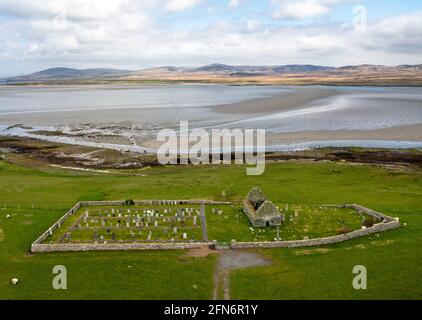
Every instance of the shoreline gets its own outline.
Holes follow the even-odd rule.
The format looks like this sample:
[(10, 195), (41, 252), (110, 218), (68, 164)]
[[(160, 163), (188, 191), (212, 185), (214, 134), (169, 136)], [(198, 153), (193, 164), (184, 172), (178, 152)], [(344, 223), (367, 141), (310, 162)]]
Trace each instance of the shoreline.
[[(317, 149), (323, 147), (352, 147), (373, 148), (396, 149), (422, 149), (421, 125), (411, 126), (391, 128), (371, 131), (360, 131), (301, 132), (282, 134), (271, 134), (266, 137), (267, 142), (265, 147), (265, 152), (290, 151), (297, 151)], [(33, 139), (41, 141), (71, 145), (97, 148), (105, 150), (113, 150), (121, 152), (130, 152), (140, 154), (147, 154), (151, 155), (156, 153), (161, 144), (155, 139), (146, 140), (136, 145), (124, 144), (115, 144), (102, 141), (102, 142), (83, 140), (78, 137), (35, 134), (27, 131), (21, 128), (14, 128), (7, 130), (2, 130), (0, 125), (0, 136), (5, 137), (16, 137), (26, 139)], [(391, 139), (395, 131), (407, 132), (411, 135), (404, 135), (399, 139)], [(234, 150), (223, 150), (217, 153), (230, 153)], [(303, 139), (304, 136), (310, 137), (307, 140)], [(187, 153), (183, 149), (180, 153)], [(411, 134), (417, 132), (416, 136)], [(271, 144), (267, 141), (271, 139)]]
[[(58, 142), (49, 142), (37, 140), (27, 137), (0, 137), (0, 159), (27, 166), (43, 167), (81, 171), (89, 171), (101, 173), (119, 172), (115, 170), (146, 169), (152, 167), (161, 166), (155, 154), (108, 149), (95, 147), (65, 144)], [(362, 164), (372, 164), (392, 166), (397, 165), (407, 165), (421, 168), (422, 160), (422, 141), (419, 148), (411, 148), (415, 146), (402, 144), (400, 148), (385, 148), (378, 142), (366, 141), (372, 146), (364, 148), (355, 142), (347, 146), (330, 146), (315, 142), (312, 149), (308, 146), (297, 144), (288, 148), (282, 148), (265, 151), (265, 159), (266, 163), (293, 161), (308, 163), (313, 162), (334, 162)], [(232, 162), (236, 157), (232, 151), (231, 156)], [(145, 176), (143, 172), (139, 172), (135, 175)], [(212, 164), (211, 154), (209, 163)]]

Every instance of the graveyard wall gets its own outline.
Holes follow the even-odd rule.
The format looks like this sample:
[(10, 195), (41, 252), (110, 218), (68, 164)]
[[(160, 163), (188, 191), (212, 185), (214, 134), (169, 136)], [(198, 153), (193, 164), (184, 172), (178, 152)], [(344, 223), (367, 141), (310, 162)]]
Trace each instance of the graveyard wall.
[(120, 244), (112, 244), (114, 243), (106, 244), (37, 244), (34, 243), (31, 247), (31, 253), (64, 252), (93, 251), (122, 251), (145, 250), (181, 250), (188, 249), (207, 248), (213, 243), (209, 242), (203, 242), (199, 243), (142, 243)]
[[(49, 233), (55, 231), (69, 216), (73, 214), (83, 206), (90, 206), (123, 205), (125, 201), (85, 201), (76, 203), (73, 207), (37, 239), (31, 246), (31, 252), (61, 252), (84, 251), (119, 251), (142, 250), (178, 250), (210, 247), (214, 242), (180, 243), (133, 243), (117, 244), (113, 243), (107, 244), (43, 244), (42, 242), (49, 237)], [(400, 227), (400, 221), (384, 214), (359, 205), (354, 204), (352, 205), (332, 206), (335, 207), (352, 208), (357, 211), (362, 212), (382, 220), (382, 222), (369, 228), (357, 230), (346, 234), (323, 238), (305, 240), (285, 241), (263, 242), (237, 242), (233, 241), (231, 244), (231, 249), (258, 248), (288, 248), (318, 246), (342, 242), (376, 233), (383, 232)], [(167, 202), (175, 202), (183, 204), (232, 204), (229, 202), (220, 202), (196, 200), (151, 200), (149, 201), (135, 201), (136, 204), (157, 204)], [(323, 207), (329, 207), (328, 204)]]
[(365, 207), (355, 204), (351, 205), (345, 205), (345, 207), (354, 209), (355, 210), (359, 212), (362, 212), (371, 216), (377, 219), (386, 221), (387, 222), (395, 221), (395, 219), (389, 216), (384, 214)]
[(376, 233), (383, 232), (400, 227), (400, 221), (392, 219), (394, 220), (389, 222), (384, 222), (377, 224), (370, 228), (363, 229), (354, 231), (346, 234), (323, 238), (319, 238), (306, 240), (269, 242), (237, 242), (233, 241), (231, 244), (232, 249), (260, 248), (292, 248), (301, 247), (318, 246), (337, 243), (342, 242), (369, 235)]
[[(120, 206), (125, 205), (125, 201), (82, 201), (77, 203), (57, 221), (50, 227), (40, 236), (31, 244), (31, 252), (44, 252), (61, 251), (59, 250), (49, 250), (39, 246), (46, 246), (42, 242), (48, 238), (51, 230), (52, 233), (62, 225), (71, 215), (75, 213), (83, 206)], [(172, 203), (185, 204), (200, 204), (229, 205), (233, 202), (223, 202), (207, 200), (139, 200), (135, 201), (135, 205), (149, 205), (168, 204)], [(77, 250), (69, 250), (72, 251), (85, 251), (80, 248)], [(147, 246), (143, 249), (154, 249)], [(132, 250), (130, 249), (115, 249), (118, 250)], [(38, 250), (48, 250), (46, 251), (36, 251)], [(49, 246), (56, 245), (54, 244), (50, 244)], [(97, 249), (100, 250), (108, 250), (106, 249)], [(141, 250), (141, 248), (135, 250)], [(70, 251), (66, 249), (65, 251)]]
[[(208, 200), (134, 200), (135, 205), (157, 205), (161, 204), (165, 205), (166, 204), (168, 205), (172, 203), (181, 204), (194, 204), (198, 205), (202, 204), (211, 205), (229, 205), (233, 203), (231, 202), (214, 201)], [(126, 201), (83, 201), (79, 203), (83, 206), (124, 206)]]

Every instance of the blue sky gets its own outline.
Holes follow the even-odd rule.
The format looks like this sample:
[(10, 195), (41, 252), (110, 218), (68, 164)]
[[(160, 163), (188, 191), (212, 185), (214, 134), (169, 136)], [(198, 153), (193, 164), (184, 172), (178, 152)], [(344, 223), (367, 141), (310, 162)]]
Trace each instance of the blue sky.
[(260, 0), (42, 0), (0, 0), (0, 75), (20, 74), (56, 66), (79, 67), (105, 67), (137, 69), (166, 65), (194, 66), (216, 62), (231, 64), (271, 65), (282, 64), (313, 64), (334, 66), (366, 63), (391, 65), (422, 63), (422, 0), (399, 1), (395, 0)]

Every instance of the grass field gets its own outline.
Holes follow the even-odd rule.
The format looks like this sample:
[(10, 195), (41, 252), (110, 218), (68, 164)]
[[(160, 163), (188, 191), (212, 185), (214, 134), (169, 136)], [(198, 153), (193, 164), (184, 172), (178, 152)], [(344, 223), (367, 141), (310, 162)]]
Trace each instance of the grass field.
[[(406, 226), (387, 233), (319, 248), (256, 250), (273, 262), (268, 266), (232, 271), (230, 284), (232, 299), (329, 299), (380, 299), (422, 299), (422, 270), (420, 263), (422, 256), (422, 178), (420, 169), (398, 168), (386, 168), (379, 166), (320, 163), (276, 163), (268, 164), (264, 175), (257, 177), (246, 176), (244, 166), (171, 167), (129, 171), (125, 174), (101, 174), (53, 169), (21, 167), (0, 160), (0, 299), (211, 299), (213, 285), (213, 274), (217, 261), (217, 255), (201, 257), (192, 256), (183, 251), (155, 252), (107, 252), (40, 254), (30, 255), (28, 251), (31, 243), (36, 238), (78, 201), (85, 200), (148, 199), (203, 199), (240, 201), (254, 185), (260, 187), (268, 197), (277, 204), (297, 204), (309, 208), (323, 204), (357, 203), (399, 218)], [(68, 269), (68, 290), (57, 291), (52, 288), (52, 268), (59, 263)], [(358, 292), (352, 288), (353, 266), (360, 264), (368, 268), (368, 290)], [(14, 287), (8, 283), (13, 276), (20, 279), (20, 284)], [(297, 228), (306, 227), (298, 223)]]

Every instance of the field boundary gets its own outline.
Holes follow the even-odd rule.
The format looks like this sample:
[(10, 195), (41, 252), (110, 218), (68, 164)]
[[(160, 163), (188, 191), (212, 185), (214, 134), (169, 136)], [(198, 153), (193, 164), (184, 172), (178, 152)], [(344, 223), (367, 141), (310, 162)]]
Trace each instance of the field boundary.
[[(150, 243), (146, 242), (128, 243), (105, 243), (83, 244), (43, 244), (42, 242), (52, 235), (55, 230), (59, 228), (64, 221), (74, 214), (83, 206), (120, 206), (125, 205), (125, 201), (82, 201), (77, 203), (35, 241), (31, 245), (31, 253), (44, 252), (64, 252), (87, 251), (120, 251), (143, 250), (175, 250), (204, 248), (208, 247), (217, 248), (216, 241), (209, 241), (205, 240), (201, 242), (158, 242)], [(387, 215), (356, 204), (346, 204), (344, 205), (325, 205), (320, 207), (351, 208), (360, 213), (364, 213), (371, 216), (376, 219), (381, 220), (381, 222), (370, 227), (335, 236), (321, 238), (287, 241), (261, 242), (237, 242), (233, 240), (228, 248), (235, 249), (266, 248), (289, 248), (318, 246), (338, 243), (373, 234), (398, 228), (401, 226), (398, 218), (393, 218)], [(134, 201), (135, 205), (177, 204), (224, 205), (234, 204), (231, 202), (222, 202), (206, 200), (142, 200), (140, 201)]]
[(232, 241), (230, 245), (232, 249), (266, 248), (288, 248), (305, 247), (318, 246), (338, 243), (373, 234), (398, 228), (401, 226), (398, 218), (393, 218), (387, 215), (356, 204), (346, 204), (344, 205), (325, 205), (320, 207), (327, 207), (350, 208), (362, 213), (368, 214), (374, 218), (381, 220), (381, 223), (376, 224), (371, 227), (353, 231), (352, 232), (340, 235), (328, 237), (303, 240), (284, 241), (264, 242), (240, 242)]

